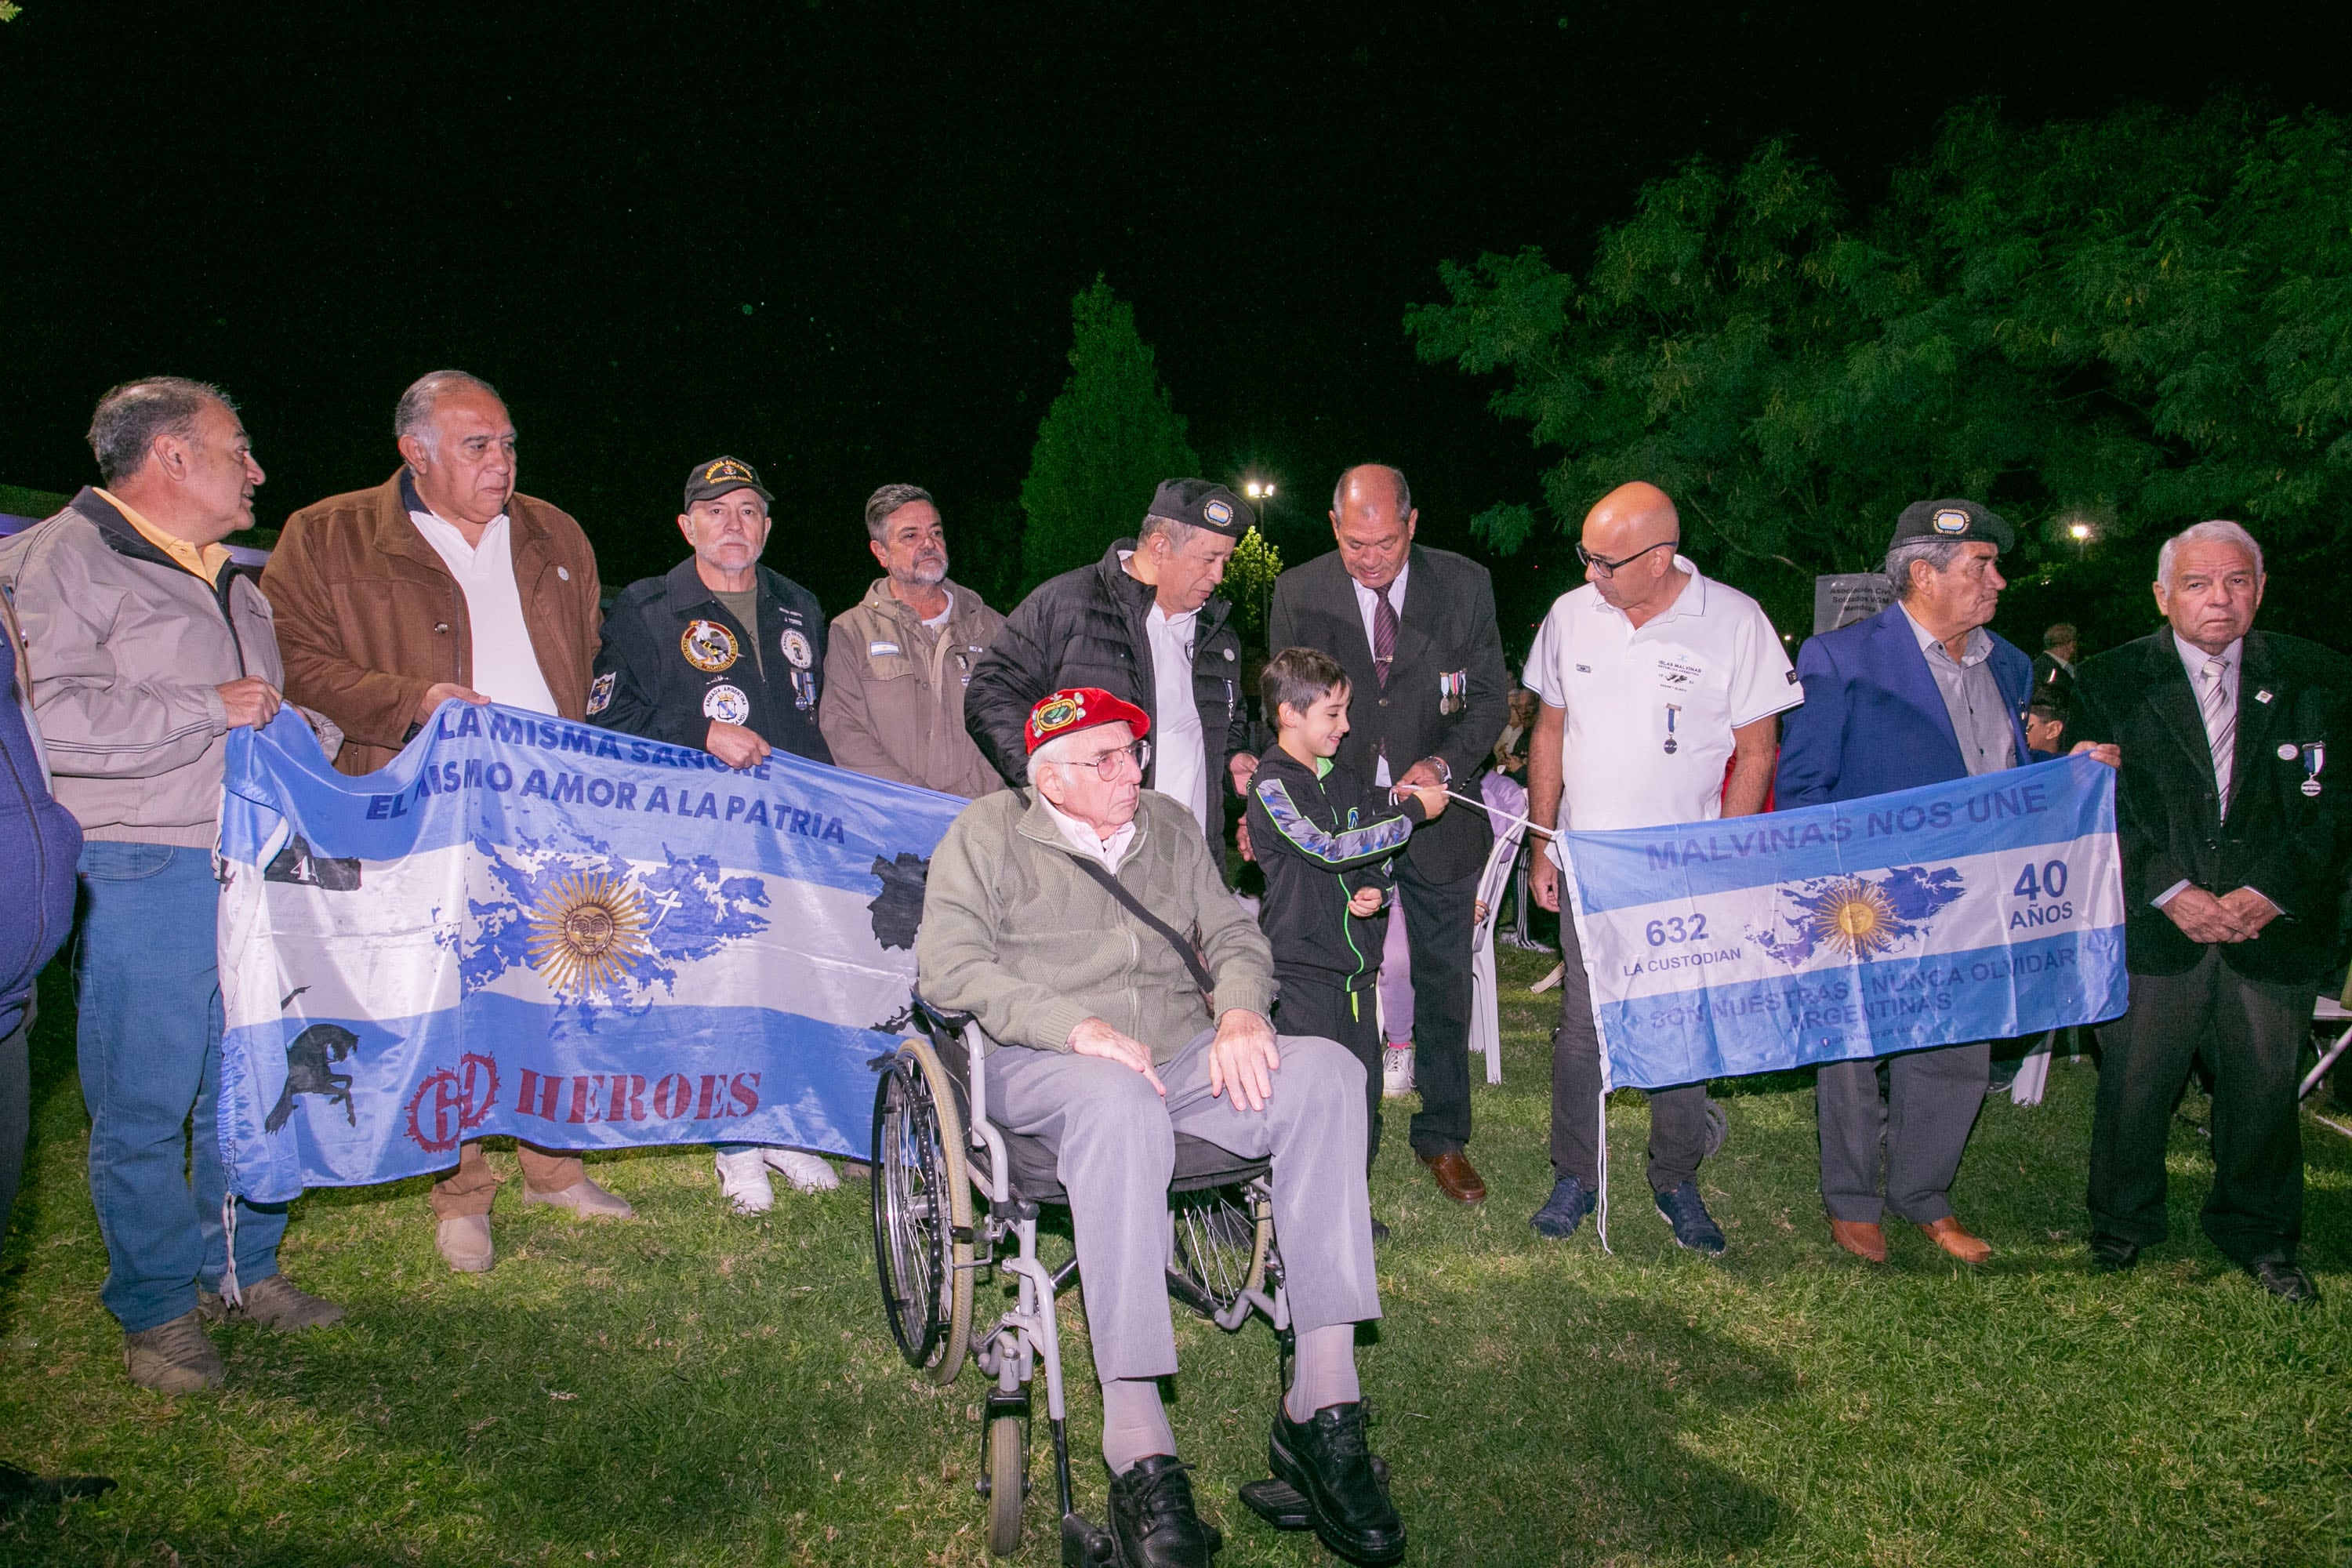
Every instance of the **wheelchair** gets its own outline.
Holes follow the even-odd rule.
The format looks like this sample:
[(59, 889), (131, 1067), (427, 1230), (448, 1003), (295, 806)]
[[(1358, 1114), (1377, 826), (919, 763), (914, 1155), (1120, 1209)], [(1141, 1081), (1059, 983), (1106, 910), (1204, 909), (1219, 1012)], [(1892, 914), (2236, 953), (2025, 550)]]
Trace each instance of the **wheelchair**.
[[(1038, 1250), (1041, 1210), (1068, 1202), (1044, 1142), (1006, 1132), (987, 1120), (986, 1038), (971, 1016), (937, 1011), (917, 997), (911, 1016), (919, 1032), (876, 1064), (880, 1073), (873, 1120), (873, 1218), (878, 1281), (891, 1333), (908, 1363), (941, 1386), (952, 1384), (969, 1358), (992, 1383), (982, 1415), (982, 1459), (976, 1489), (985, 1503), (987, 1549), (1000, 1557), (1018, 1549), (1028, 1485), (1033, 1382), (1043, 1370), (1065, 1568), (1098, 1568), (1114, 1561), (1110, 1534), (1075, 1511), (1066, 1433), (1065, 1382), (1054, 1302), (1077, 1272), (1076, 1255), (1050, 1268)], [(1167, 1288), (1172, 1299), (1230, 1332), (1261, 1313), (1274, 1325), (1286, 1367), (1293, 1342), (1280, 1256), (1274, 1234), (1269, 1164), (1179, 1133), (1171, 1191)], [(1242, 1488), (1244, 1502), (1280, 1529), (1309, 1528), (1306, 1500), (1280, 1480), (1258, 1480)], [(975, 1293), (985, 1277), (1003, 1309), (975, 1332)]]

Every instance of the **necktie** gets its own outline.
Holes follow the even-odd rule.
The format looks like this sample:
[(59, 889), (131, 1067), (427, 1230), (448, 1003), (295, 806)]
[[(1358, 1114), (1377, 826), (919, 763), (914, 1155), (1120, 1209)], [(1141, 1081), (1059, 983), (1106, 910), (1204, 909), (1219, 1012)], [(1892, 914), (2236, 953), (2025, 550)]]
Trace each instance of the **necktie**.
[(2232, 780), (2235, 720), (2234, 696), (2228, 682), (2229, 664), (2219, 658), (2207, 659), (2201, 670), (2205, 685), (2200, 697), (2200, 707), (2213, 763), (2221, 815), (2226, 815)]
[(1382, 689), (1386, 686), (1393, 660), (1399, 623), (1398, 615), (1391, 601), (1389, 588), (1376, 590), (1373, 624), (1373, 654), (1377, 679)]

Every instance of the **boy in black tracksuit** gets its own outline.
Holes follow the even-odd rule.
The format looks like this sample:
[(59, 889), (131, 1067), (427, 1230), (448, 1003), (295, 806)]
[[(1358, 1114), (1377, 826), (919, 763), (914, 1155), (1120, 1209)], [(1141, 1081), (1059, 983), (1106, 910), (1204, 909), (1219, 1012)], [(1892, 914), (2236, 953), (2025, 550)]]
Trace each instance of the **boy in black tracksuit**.
[(1341, 667), (1318, 650), (1286, 648), (1269, 662), (1261, 681), (1261, 697), (1278, 725), (1278, 742), (1263, 754), (1249, 790), (1246, 820), (1252, 851), (1266, 879), (1259, 920), (1272, 948), (1279, 994), (1272, 1021), (1277, 1034), (1325, 1037), (1346, 1046), (1366, 1068), (1368, 1159), (1377, 1151), (1381, 1130), (1381, 1051), (1374, 992), (1391, 896), (1391, 859), (1402, 851), (1413, 826), (1443, 813), (1447, 798), (1442, 789), (1414, 790), (1401, 807), (1333, 759), (1347, 731), (1349, 683)]

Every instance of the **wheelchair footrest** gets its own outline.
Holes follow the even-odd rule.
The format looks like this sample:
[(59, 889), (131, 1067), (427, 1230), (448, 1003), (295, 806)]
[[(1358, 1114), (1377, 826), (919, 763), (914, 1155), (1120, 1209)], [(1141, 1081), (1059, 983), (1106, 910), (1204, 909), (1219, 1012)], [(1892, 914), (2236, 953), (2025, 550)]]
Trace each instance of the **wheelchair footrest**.
[(1109, 1568), (1116, 1557), (1115, 1542), (1109, 1532), (1074, 1512), (1063, 1516), (1061, 1530), (1063, 1568)]

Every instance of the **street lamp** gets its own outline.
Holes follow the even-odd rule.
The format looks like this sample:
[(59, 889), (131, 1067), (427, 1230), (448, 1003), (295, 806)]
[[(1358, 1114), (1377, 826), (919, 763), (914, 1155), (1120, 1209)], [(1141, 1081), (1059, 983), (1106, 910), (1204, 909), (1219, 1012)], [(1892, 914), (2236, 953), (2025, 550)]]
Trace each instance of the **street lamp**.
[(1245, 481), (1244, 493), (1254, 502), (1272, 501), (1276, 492), (1276, 486), (1273, 481), (1253, 479)]

